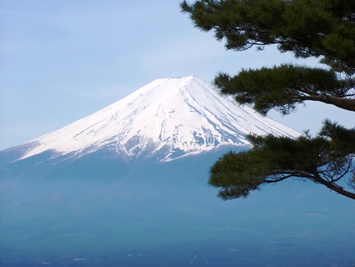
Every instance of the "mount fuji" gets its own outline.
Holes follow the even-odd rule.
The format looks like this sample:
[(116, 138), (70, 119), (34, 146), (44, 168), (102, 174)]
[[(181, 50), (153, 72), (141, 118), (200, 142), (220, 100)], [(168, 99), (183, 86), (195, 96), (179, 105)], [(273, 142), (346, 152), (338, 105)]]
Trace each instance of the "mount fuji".
[(246, 146), (250, 145), (245, 136), (250, 133), (259, 135), (270, 134), (294, 137), (299, 135), (299, 133), (269, 118), (258, 115), (251, 108), (238, 106), (231, 98), (221, 96), (207, 81), (191, 76), (179, 78), (168, 78), (158, 79), (141, 88), (124, 98), (91, 115), (70, 124), (60, 129), (44, 135), (18, 146), (2, 151), (1, 155), (11, 153), (13, 161), (25, 159), (48, 151), (51, 158), (62, 156), (76, 158), (101, 150), (107, 150), (117, 155), (127, 162), (140, 157), (149, 158), (154, 156), (159, 162), (170, 161), (187, 155), (196, 154), (225, 146)]
[(355, 219), (354, 204), (312, 183), (305, 185), (296, 180), (288, 180), (274, 186), (267, 186), (260, 191), (255, 191), (249, 198), (236, 201), (222, 201), (216, 197), (216, 188), (207, 185), (209, 168), (227, 150), (242, 151), (251, 147), (245, 135), (250, 133), (297, 137), (299, 133), (266, 117), (262, 117), (247, 107), (239, 107), (230, 97), (223, 97), (208, 83), (196, 77), (158, 79), (139, 89), (125, 98), (89, 116), (18, 146), (0, 152), (0, 266), (116, 266), (227, 266), (337, 266), (352, 266), (354, 262), (355, 233), (353, 229)]

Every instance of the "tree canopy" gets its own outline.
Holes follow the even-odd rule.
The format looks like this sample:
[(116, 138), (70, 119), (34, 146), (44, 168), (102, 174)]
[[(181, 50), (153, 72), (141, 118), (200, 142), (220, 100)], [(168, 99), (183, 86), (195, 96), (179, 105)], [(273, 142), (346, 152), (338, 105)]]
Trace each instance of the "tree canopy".
[[(264, 116), (272, 109), (287, 115), (294, 111), (297, 105), (310, 101), (315, 101), (335, 106), (355, 113), (355, 1), (340, 0), (200, 0), (190, 4), (185, 1), (181, 3), (182, 11), (188, 13), (195, 26), (204, 31), (213, 31), (217, 40), (224, 40), (227, 50), (244, 51), (253, 47), (261, 51), (267, 46), (276, 45), (280, 52), (291, 52), (298, 58), (317, 57), (324, 67), (320, 68), (287, 64), (257, 69), (244, 69), (234, 76), (220, 72), (213, 81), (222, 94), (233, 96), (237, 103), (250, 106)], [(238, 153), (231, 152), (222, 156), (210, 169), (210, 184), (220, 188), (219, 195), (223, 200), (249, 196), (251, 191), (260, 189), (261, 185), (278, 182), (291, 178), (309, 180), (322, 185), (342, 195), (355, 200), (355, 169), (354, 165), (355, 147), (355, 129), (347, 129), (336, 122), (325, 120), (321, 131), (313, 138), (307, 131), (296, 139), (285, 137), (248, 135), (252, 147), (249, 151)]]

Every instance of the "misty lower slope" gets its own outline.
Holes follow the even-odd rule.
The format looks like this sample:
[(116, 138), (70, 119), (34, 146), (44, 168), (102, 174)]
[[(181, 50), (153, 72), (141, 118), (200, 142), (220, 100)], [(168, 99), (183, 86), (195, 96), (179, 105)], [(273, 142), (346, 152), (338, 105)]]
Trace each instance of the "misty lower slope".
[(69, 160), (51, 161), (43, 154), (3, 167), (0, 182), (0, 220), (1, 224), (0, 241), (0, 263), (5, 266), (79, 266), (118, 266), (193, 266), (295, 266), (351, 266), (355, 261), (353, 251), (355, 236), (353, 229), (355, 221), (355, 212), (351, 201), (329, 192), (320, 186), (298, 181), (290, 181), (263, 188), (260, 192), (254, 192), (250, 198), (231, 201), (222, 201), (216, 197), (217, 190), (207, 185), (208, 168), (224, 150), (187, 157), (164, 163), (157, 163), (154, 159), (128, 164), (101, 150), (98, 154), (93, 153), (73, 162)]

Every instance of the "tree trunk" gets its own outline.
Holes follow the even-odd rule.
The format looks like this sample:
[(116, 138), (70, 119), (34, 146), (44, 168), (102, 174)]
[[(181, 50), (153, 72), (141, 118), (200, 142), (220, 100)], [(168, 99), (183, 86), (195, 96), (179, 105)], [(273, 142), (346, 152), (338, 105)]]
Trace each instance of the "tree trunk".
[(338, 185), (330, 182), (329, 182), (323, 179), (317, 175), (317, 177), (314, 177), (315, 181), (320, 183), (321, 184), (325, 185), (326, 187), (338, 193), (339, 194), (352, 199), (355, 200), (355, 193), (350, 192), (343, 189), (344, 188)]
[(350, 111), (355, 111), (355, 99), (344, 98), (340, 97), (331, 96), (321, 95), (313, 95), (309, 97), (309, 100), (315, 101), (319, 101), (327, 104), (331, 104), (342, 109)]

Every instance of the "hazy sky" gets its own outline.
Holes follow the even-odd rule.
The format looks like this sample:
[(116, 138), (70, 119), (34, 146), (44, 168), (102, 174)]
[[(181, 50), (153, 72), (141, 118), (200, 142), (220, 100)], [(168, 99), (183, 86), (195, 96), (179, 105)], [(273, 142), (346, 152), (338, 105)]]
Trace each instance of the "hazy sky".
[[(91, 114), (120, 99), (157, 78), (193, 75), (211, 82), (217, 72), (222, 71), (235, 74), (242, 68), (269, 66), (283, 62), (316, 65), (317, 59), (295, 60), (291, 54), (279, 54), (275, 48), (267, 48), (262, 53), (252, 49), (246, 52), (226, 51), (223, 43), (216, 41), (211, 33), (204, 33), (193, 26), (187, 15), (180, 12), (179, 4), (181, 0), (99, 0), (55, 0), (51, 1), (39, 0), (0, 0), (0, 121), (1, 125), (0, 140), (0, 150), (23, 143), (41, 135), (60, 128), (78, 119)], [(329, 118), (350, 127), (354, 126), (354, 114), (323, 104), (307, 103), (306, 108), (300, 106), (297, 113), (283, 117), (271, 111), (270, 117), (299, 131), (310, 129), (313, 134), (317, 132), (324, 118)]]

